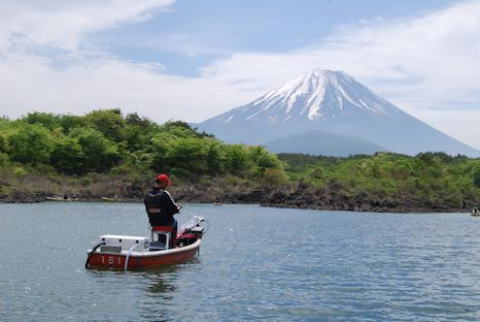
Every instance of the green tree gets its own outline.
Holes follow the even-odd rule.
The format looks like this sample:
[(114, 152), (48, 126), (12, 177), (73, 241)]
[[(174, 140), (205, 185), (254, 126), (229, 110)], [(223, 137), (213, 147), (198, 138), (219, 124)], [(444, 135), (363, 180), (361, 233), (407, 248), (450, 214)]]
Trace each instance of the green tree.
[(282, 168), (281, 163), (275, 155), (269, 152), (263, 147), (259, 146), (250, 147), (249, 152), (249, 158), (254, 162), (257, 167), (257, 171), (261, 176), (265, 171), (266, 169), (275, 168)]
[(208, 142), (206, 149), (206, 159), (207, 173), (210, 175), (217, 175), (223, 173), (224, 170), (223, 165), (224, 155), (223, 157), (222, 149), (225, 147), (221, 143), (215, 140), (210, 139), (206, 141)]
[(202, 139), (191, 137), (187, 138), (181, 138), (174, 140), (167, 154), (167, 157), (171, 166), (175, 169), (179, 169), (183, 170), (182, 172), (198, 175), (205, 174), (207, 171), (207, 161), (206, 163), (207, 150)]
[(478, 168), (474, 171), (473, 176), (473, 184), (476, 188), (480, 188), (480, 168)]
[(51, 130), (61, 126), (61, 117), (57, 115), (50, 113), (38, 112), (28, 113), (25, 117), (24, 116), (21, 120), (27, 123), (40, 125)]
[(144, 117), (140, 117), (136, 112), (134, 113), (129, 113), (125, 118), (125, 120), (128, 126), (129, 125), (138, 126), (144, 128), (148, 128), (154, 125), (154, 123), (148, 119)]
[(27, 164), (35, 164), (48, 163), (50, 155), (53, 145), (53, 141), (49, 134), (49, 131), (44, 127), (36, 125), (25, 124), (18, 129), (17, 132), (10, 136), (9, 141), (9, 153), (11, 160)]
[(8, 142), (6, 136), (4, 136), (4, 135), (0, 133), (0, 152), (7, 152), (8, 148)]
[(190, 126), (188, 123), (180, 121), (169, 121), (165, 123), (160, 127), (161, 131), (178, 138), (184, 138), (193, 137), (197, 136), (195, 131)]
[(152, 161), (151, 165), (152, 169), (158, 172), (168, 172), (170, 167), (168, 156), (168, 151), (170, 150), (174, 137), (171, 135), (163, 132), (157, 134), (153, 136), (148, 147), (147, 151), (151, 153), (152, 157)]
[(142, 150), (146, 151), (151, 149), (151, 138), (159, 131), (153, 126), (147, 126), (143, 127), (138, 125), (129, 125), (125, 130), (124, 136), (124, 140), (126, 147), (128, 151), (138, 151)]
[(83, 166), (83, 172), (93, 171), (104, 172), (110, 169), (111, 167), (119, 162), (121, 158), (116, 144), (108, 139), (100, 132), (92, 129), (77, 128), (72, 131), (71, 137), (76, 139), (78, 143), (81, 147), (83, 152), (83, 158), (82, 162)]
[(78, 142), (78, 138), (64, 137), (56, 142), (51, 153), (50, 158), (50, 164), (55, 167), (57, 171), (67, 174), (81, 174), (87, 169), (84, 167), (85, 157), (82, 147)]
[(163, 130), (175, 135), (185, 137), (189, 136), (193, 136), (198, 138), (202, 138), (206, 137), (213, 138), (213, 135), (203, 132), (199, 133), (196, 128), (194, 128), (189, 124), (185, 122), (181, 121), (168, 121), (162, 125), (162, 130)]
[(118, 142), (123, 140), (126, 123), (121, 114), (120, 110), (116, 109), (110, 109), (106, 110), (97, 110), (89, 113), (84, 117), (87, 121), (92, 127), (98, 131), (102, 132), (105, 137), (113, 141)]
[(235, 145), (229, 145), (225, 146), (225, 152), (224, 167), (229, 173), (236, 174), (240, 174), (245, 172), (251, 169), (251, 165), (249, 162), (248, 154), (246, 148), (242, 145), (237, 144)]
[(63, 129), (64, 133), (68, 134), (72, 129), (77, 128), (87, 127), (87, 121), (85, 117), (72, 115), (63, 115), (60, 119), (60, 125)]

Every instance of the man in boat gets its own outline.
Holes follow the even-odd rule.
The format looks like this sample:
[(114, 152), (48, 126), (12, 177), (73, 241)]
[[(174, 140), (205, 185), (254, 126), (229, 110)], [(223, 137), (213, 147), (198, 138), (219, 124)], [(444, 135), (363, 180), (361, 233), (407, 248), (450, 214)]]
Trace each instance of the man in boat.
[(174, 216), (181, 209), (181, 205), (175, 203), (169, 192), (166, 189), (171, 182), (166, 174), (159, 174), (156, 178), (153, 189), (145, 194), (144, 201), (150, 224), (153, 230), (170, 231), (170, 241), (169, 248), (173, 248), (175, 244), (175, 240), (177, 232), (177, 222)]

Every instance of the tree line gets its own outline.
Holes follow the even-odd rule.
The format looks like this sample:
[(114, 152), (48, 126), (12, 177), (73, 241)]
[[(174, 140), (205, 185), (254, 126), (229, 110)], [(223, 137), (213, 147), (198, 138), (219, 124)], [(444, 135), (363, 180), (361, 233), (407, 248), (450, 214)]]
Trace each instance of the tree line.
[(64, 175), (80, 176), (89, 173), (104, 173), (120, 168), (138, 171), (166, 172), (185, 179), (193, 179), (203, 176), (217, 176), (229, 174), (241, 177), (251, 176), (260, 177), (271, 177), (276, 180), (284, 180), (285, 176), (282, 163), (277, 156), (258, 146), (253, 146), (225, 144), (209, 134), (199, 132), (187, 123), (180, 121), (169, 121), (163, 124), (158, 124), (135, 113), (124, 115), (117, 109), (105, 109), (93, 111), (81, 116), (34, 112), (16, 120), (0, 119), (0, 166), (17, 165), (33, 169), (48, 169)]
[[(211, 182), (210, 178), (238, 178), (264, 188), (287, 184), (291, 187), (297, 184), (308, 185), (315, 188), (330, 187), (344, 191), (353, 197), (363, 193), (388, 196), (409, 196), (449, 203), (458, 207), (465, 200), (480, 201), (480, 159), (472, 159), (461, 155), (451, 156), (444, 153), (423, 153), (413, 156), (390, 153), (378, 153), (374, 155), (359, 155), (343, 158), (294, 154), (272, 154), (263, 147), (224, 143), (208, 133), (200, 132), (185, 122), (174, 121), (158, 124), (135, 113), (123, 115), (119, 109), (95, 110), (82, 116), (34, 112), (14, 121), (0, 117), (0, 174), (4, 176), (33, 174), (56, 180), (56, 174), (82, 179), (87, 183), (96, 178), (105, 179), (104, 175), (121, 176), (127, 181), (150, 177), (155, 173), (165, 172), (184, 182)], [(231, 185), (239, 184), (238, 180), (226, 181)], [(0, 176), (0, 184), (5, 183)]]
[(465, 201), (480, 201), (480, 159), (474, 159), (461, 155), (453, 156), (440, 152), (427, 152), (412, 156), (383, 152), (372, 155), (358, 155), (345, 158), (341, 158), (293, 154), (281, 154), (277, 156), (288, 165), (286, 170), (292, 181), (300, 182), (315, 187), (335, 187), (354, 196), (364, 193), (379, 196), (390, 196), (395, 198), (408, 196), (447, 204), (460, 209)]

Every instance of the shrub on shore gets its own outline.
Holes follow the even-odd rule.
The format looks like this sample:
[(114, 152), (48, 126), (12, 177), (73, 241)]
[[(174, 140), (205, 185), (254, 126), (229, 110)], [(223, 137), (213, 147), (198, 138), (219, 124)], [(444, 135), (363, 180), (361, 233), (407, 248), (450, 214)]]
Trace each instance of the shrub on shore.
[[(34, 174), (49, 178), (53, 183), (57, 177), (74, 184), (70, 178), (82, 178), (82, 182), (89, 182), (92, 186), (92, 174), (98, 174), (106, 180), (109, 175), (116, 176), (127, 173), (129, 177), (139, 178), (159, 172), (167, 172), (185, 183), (222, 176), (231, 175), (241, 178), (246, 177), (263, 178), (265, 171), (272, 168), (284, 176), (283, 165), (274, 154), (267, 152), (264, 148), (225, 144), (209, 134), (198, 132), (187, 123), (179, 121), (170, 121), (160, 125), (134, 113), (123, 116), (119, 109), (93, 111), (83, 116), (61, 115), (37, 112), (31, 113), (17, 120), (0, 119), (0, 166), (14, 174), (17, 166), (26, 174)], [(38, 169), (52, 169), (44, 172)], [(7, 176), (13, 181), (14, 176)]]

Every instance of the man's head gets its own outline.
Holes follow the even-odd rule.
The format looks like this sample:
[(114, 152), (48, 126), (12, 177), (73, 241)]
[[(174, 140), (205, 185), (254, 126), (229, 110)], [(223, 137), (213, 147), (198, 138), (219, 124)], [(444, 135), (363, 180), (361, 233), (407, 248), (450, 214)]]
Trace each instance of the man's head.
[(156, 178), (156, 185), (158, 188), (165, 189), (170, 183), (170, 179), (169, 181), (168, 175), (164, 174), (158, 174)]

